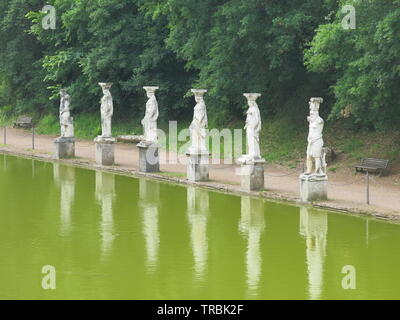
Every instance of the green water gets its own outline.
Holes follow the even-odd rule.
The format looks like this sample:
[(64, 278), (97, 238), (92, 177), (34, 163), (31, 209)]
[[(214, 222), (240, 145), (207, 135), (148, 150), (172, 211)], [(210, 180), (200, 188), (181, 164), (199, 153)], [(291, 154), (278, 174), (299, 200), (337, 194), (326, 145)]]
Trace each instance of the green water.
[[(215, 193), (192, 187), (184, 187), (47, 163), (0, 155), (0, 299), (362, 299), (400, 298), (400, 225), (262, 201), (258, 199)], [(42, 289), (42, 268), (47, 265), (54, 266), (56, 273), (56, 290)], [(355, 267), (355, 289), (345, 290), (342, 285), (342, 268), (348, 265)]]

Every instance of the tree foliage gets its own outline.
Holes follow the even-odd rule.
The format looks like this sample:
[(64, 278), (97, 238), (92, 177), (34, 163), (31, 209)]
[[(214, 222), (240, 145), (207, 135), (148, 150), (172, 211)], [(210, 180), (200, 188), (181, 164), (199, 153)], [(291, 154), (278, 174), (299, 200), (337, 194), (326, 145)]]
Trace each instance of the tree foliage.
[[(400, 93), (398, 89), (400, 84), (400, 0), (366, 0), (350, 2), (355, 7), (357, 20), (355, 30), (345, 30), (342, 26), (343, 13), (338, 12), (334, 20), (330, 23), (320, 26), (309, 48), (305, 54), (305, 61), (309, 70), (322, 73), (331, 76), (332, 89), (336, 99), (330, 118), (337, 118), (341, 116), (342, 110), (348, 107), (356, 124), (361, 127), (374, 128), (381, 128), (400, 124), (399, 102), (400, 98)], [(342, 1), (342, 5), (349, 4), (350, 1)]]
[[(307, 109), (307, 101), (312, 96), (324, 96), (323, 111), (334, 119), (340, 117), (343, 109), (351, 110), (351, 120), (360, 127), (375, 128), (399, 124), (398, 100), (400, 41), (400, 0), (144, 0), (50, 0), (57, 13), (57, 25), (55, 30), (45, 30), (40, 26), (43, 15), (40, 11), (44, 4), (41, 0), (3, 0), (0, 5), (0, 107), (12, 106), (15, 112), (56, 113), (58, 88), (68, 87), (75, 113), (97, 112), (101, 93), (98, 82), (114, 82), (112, 92), (115, 100), (116, 114), (121, 119), (142, 117), (145, 97), (142, 87), (146, 85), (160, 85), (158, 96), (162, 120), (190, 119), (193, 102), (185, 97), (191, 87), (203, 87), (208, 89), (207, 100), (211, 121), (221, 125), (242, 119), (245, 100), (242, 94), (249, 91), (262, 93), (260, 105), (264, 117), (283, 114), (290, 117), (303, 119)], [(357, 26), (356, 30), (345, 30), (342, 25), (343, 14), (340, 9), (347, 3), (356, 7)]]

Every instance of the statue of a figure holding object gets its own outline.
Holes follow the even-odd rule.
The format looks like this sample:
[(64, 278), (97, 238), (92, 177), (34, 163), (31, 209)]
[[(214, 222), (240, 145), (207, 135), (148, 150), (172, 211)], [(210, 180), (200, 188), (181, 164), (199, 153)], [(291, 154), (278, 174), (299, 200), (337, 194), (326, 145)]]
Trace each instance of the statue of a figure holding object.
[(155, 91), (159, 89), (158, 87), (143, 87), (146, 91), (147, 96), (149, 100), (146, 104), (146, 111), (145, 116), (141, 123), (142, 123), (144, 131), (144, 142), (149, 143), (157, 143), (158, 141), (157, 122), (159, 115), (158, 103), (155, 96)]
[(101, 100), (101, 115), (102, 133), (101, 137), (106, 138), (110, 138), (112, 137), (112, 133), (111, 124), (113, 113), (113, 101), (112, 96), (110, 92), (110, 88), (112, 87), (112, 83), (99, 83), (103, 91), (103, 96)]
[(70, 114), (70, 97), (67, 93), (65, 89), (61, 89), (60, 92), (61, 99), (60, 102), (60, 111), (59, 118), (60, 116), (61, 136), (63, 138), (73, 138), (74, 134), (73, 119)]
[(194, 109), (194, 113), (193, 120), (189, 128), (191, 136), (191, 146), (188, 151), (189, 153), (194, 154), (208, 154), (206, 143), (208, 123), (208, 120), (206, 106), (204, 100), (204, 94), (208, 91), (201, 89), (191, 89), (192, 93), (194, 93), (195, 97), (196, 105)]
[(326, 166), (323, 137), (324, 121), (319, 115), (319, 111), (320, 105), (324, 100), (321, 98), (311, 98), (309, 103), (310, 107), (310, 115), (307, 119), (309, 123), (308, 147), (307, 150), (307, 170), (306, 174), (309, 175), (313, 174), (322, 176), (326, 174)]
[(262, 159), (260, 149), (260, 141), (259, 136), (261, 129), (261, 118), (260, 111), (256, 102), (257, 98), (261, 96), (261, 94), (257, 94), (243, 94), (247, 99), (249, 107), (247, 113), (246, 124), (244, 128), (246, 131), (247, 151), (247, 155), (242, 155), (238, 160), (241, 162), (251, 162)]

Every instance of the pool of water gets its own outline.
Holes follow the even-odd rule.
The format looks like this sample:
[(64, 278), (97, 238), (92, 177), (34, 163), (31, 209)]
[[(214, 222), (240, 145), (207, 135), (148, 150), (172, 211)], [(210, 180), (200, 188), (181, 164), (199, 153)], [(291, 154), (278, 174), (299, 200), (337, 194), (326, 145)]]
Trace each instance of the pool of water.
[[(400, 299), (400, 225), (385, 222), (265, 201), (260, 199), (212, 192), (198, 188), (179, 186), (50, 163), (0, 155), (0, 299), (384, 299)], [(46, 290), (42, 287), (44, 266), (54, 266), (56, 290)]]

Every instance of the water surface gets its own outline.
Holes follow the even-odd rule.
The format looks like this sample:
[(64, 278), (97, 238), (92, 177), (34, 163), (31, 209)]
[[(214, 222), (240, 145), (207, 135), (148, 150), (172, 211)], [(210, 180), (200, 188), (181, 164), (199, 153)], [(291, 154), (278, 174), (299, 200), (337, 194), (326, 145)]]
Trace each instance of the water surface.
[[(67, 166), (0, 155), (0, 299), (369, 299), (400, 299), (400, 225), (265, 201), (260, 199), (223, 194), (192, 187), (185, 187), (82, 169)], [(42, 285), (42, 268), (47, 265), (54, 266), (56, 271), (56, 290), (43, 290)], [(342, 285), (344, 266), (354, 266), (356, 273), (356, 290), (345, 290)]]

